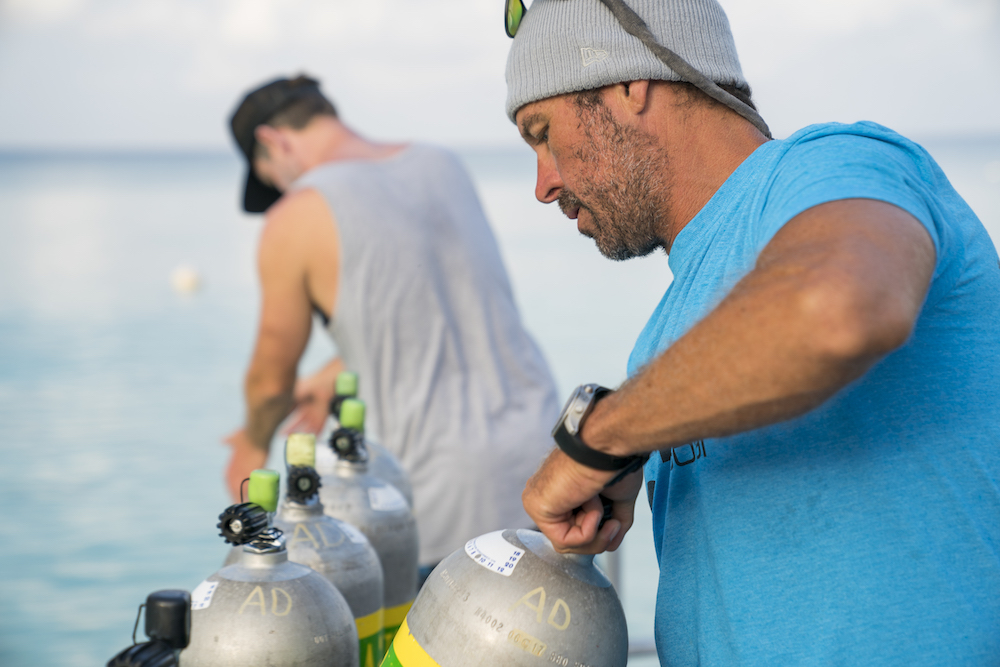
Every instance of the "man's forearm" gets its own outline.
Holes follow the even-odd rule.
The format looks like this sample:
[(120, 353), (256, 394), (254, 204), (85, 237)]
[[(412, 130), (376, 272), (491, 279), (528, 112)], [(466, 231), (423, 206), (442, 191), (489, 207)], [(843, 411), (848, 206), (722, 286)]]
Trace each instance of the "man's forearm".
[[(831, 220), (813, 221), (813, 227), (790, 228), (769, 256), (766, 250), (754, 271), (744, 278), (719, 306), (618, 391), (597, 404), (582, 431), (583, 440), (596, 449), (621, 456), (681, 445), (700, 439), (730, 435), (797, 417), (816, 407), (870, 368), (875, 362), (905, 342), (922, 305), (934, 264), (934, 251), (925, 232), (914, 219), (911, 226), (892, 218), (909, 215), (885, 205), (840, 203)], [(825, 223), (830, 229), (856, 222), (865, 224), (857, 239), (823, 235)], [(815, 244), (795, 237), (818, 231)], [(781, 243), (787, 242), (795, 252), (782, 252)], [(864, 218), (873, 211), (880, 217)]]
[(248, 396), (248, 410), (245, 429), (248, 437), (257, 449), (269, 451), (271, 439), (280, 424), (295, 406), (292, 391), (285, 393), (269, 397), (257, 399), (251, 404)]
[(788, 333), (762, 322), (747, 321), (768, 315), (780, 323), (784, 315), (773, 308), (752, 315), (754, 298), (733, 298), (685, 335), (622, 388), (599, 403), (585, 424), (583, 438), (590, 446), (619, 456), (682, 445), (704, 438), (725, 436), (793, 418), (818, 406), (838, 390), (865, 372), (878, 356), (836, 357), (810, 348), (808, 332)]

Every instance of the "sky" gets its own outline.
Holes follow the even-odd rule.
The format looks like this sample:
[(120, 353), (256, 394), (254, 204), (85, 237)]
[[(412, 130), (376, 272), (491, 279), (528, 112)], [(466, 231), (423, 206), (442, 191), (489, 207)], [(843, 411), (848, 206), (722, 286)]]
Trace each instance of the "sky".
[[(318, 77), (348, 123), (374, 139), (435, 141), (460, 148), (514, 145), (520, 140), (504, 113), (504, 70), (509, 41), (501, 27), (503, 0), (0, 0), (0, 150), (42, 149), (155, 150), (230, 150), (225, 120), (245, 89), (276, 76), (305, 72)], [(754, 87), (756, 102), (778, 138), (814, 121), (874, 119), (912, 137), (1000, 133), (1000, 0), (724, 0), (746, 77)]]

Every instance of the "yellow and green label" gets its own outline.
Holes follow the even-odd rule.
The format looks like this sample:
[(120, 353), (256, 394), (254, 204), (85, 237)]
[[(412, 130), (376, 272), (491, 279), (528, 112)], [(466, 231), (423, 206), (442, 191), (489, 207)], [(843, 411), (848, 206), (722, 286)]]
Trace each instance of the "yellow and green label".
[(386, 608), (384, 615), (385, 643), (387, 646), (391, 644), (395, 635), (400, 628), (413, 602), (412, 600), (408, 602), (394, 607)]
[(383, 658), (385, 652), (384, 627), (384, 610), (382, 608), (366, 616), (355, 619), (359, 640), (359, 649), (360, 667), (376, 667)]
[(440, 667), (426, 652), (420, 645), (410, 632), (405, 620), (399, 628), (394, 640), (390, 646), (381, 667)]

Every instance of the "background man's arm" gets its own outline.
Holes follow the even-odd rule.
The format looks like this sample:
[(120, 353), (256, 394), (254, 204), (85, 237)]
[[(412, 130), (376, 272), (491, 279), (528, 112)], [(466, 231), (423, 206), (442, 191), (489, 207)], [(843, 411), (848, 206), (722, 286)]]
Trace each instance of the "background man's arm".
[[(907, 340), (924, 301), (935, 266), (935, 248), (925, 228), (909, 214), (894, 206), (873, 200), (843, 200), (814, 207), (788, 222), (764, 249), (753, 269), (709, 315), (613, 394), (597, 404), (580, 435), (591, 448), (620, 456), (682, 445), (699, 439), (725, 436), (794, 418), (816, 407)], [(526, 509), (546, 535), (562, 550), (594, 552), (617, 547), (631, 523), (635, 497), (640, 485), (638, 473), (603, 494), (615, 497), (615, 517), (598, 533), (599, 508), (594, 497), (614, 474), (587, 469), (555, 450), (528, 484), (523, 497)], [(571, 510), (585, 504), (588, 511), (573, 515)]]
[(269, 212), (259, 245), (258, 268), (261, 285), (262, 302), (256, 342), (245, 380), (246, 426), (227, 437), (226, 442), (233, 446), (233, 454), (226, 475), (228, 487), (234, 498), (239, 498), (239, 486), (252, 470), (265, 465), (271, 440), (278, 426), (294, 407), (293, 391), (298, 363), (308, 341), (311, 329), (311, 309), (305, 260), (309, 239), (303, 218), (314, 214), (314, 195), (303, 197), (298, 192), (279, 201)]

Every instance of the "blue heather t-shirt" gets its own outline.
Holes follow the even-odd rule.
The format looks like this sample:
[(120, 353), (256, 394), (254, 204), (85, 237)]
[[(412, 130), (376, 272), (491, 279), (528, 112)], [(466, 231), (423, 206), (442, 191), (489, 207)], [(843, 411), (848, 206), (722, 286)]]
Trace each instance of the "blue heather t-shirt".
[(867, 123), (813, 125), (787, 139), (763, 144), (741, 165), (677, 237), (668, 257), (674, 280), (640, 336), (628, 364), (630, 376), (700, 321), (755, 264), (758, 254), (784, 224), (806, 209), (831, 200), (863, 198), (885, 201), (906, 210), (925, 226), (938, 253), (931, 287), (910, 340), (817, 409), (797, 419), (726, 438), (710, 439), (651, 456), (645, 470), (660, 569), (656, 611), (656, 641), (662, 665), (1000, 665), (1000, 271), (997, 254), (985, 229), (924, 149), (882, 126)]

